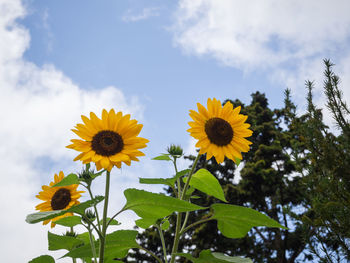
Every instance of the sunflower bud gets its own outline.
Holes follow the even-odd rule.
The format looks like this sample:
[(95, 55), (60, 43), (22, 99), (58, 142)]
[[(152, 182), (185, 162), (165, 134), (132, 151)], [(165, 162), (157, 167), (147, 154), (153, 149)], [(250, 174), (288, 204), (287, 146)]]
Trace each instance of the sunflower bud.
[(78, 174), (79, 178), (81, 179), (88, 184), (90, 184), (93, 178), (94, 172), (94, 170), (93, 169), (89, 169), (90, 166), (86, 166), (86, 167), (82, 172)]
[(96, 218), (96, 217), (95, 213), (90, 210), (86, 210), (85, 214), (82, 218), (82, 219), (85, 223), (90, 224), (90, 222), (93, 222)]
[(181, 146), (172, 144), (173, 145), (170, 145), (167, 149), (168, 152), (171, 156), (176, 157), (181, 157), (183, 154), (183, 148), (182, 150)]

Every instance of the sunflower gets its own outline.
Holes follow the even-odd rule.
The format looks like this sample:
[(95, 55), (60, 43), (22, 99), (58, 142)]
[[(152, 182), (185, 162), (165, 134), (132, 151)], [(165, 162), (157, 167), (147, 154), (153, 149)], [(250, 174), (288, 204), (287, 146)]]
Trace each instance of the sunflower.
[(194, 120), (188, 123), (191, 127), (188, 131), (192, 137), (198, 140), (195, 146), (200, 148), (199, 154), (207, 154), (206, 158), (208, 160), (214, 156), (218, 163), (223, 163), (225, 156), (233, 160), (237, 158), (241, 160), (242, 158), (241, 152), (248, 152), (251, 142), (244, 138), (252, 135), (252, 131), (248, 129), (251, 125), (245, 122), (248, 116), (239, 114), (241, 108), (240, 106), (233, 109), (232, 103), (228, 102), (223, 106), (220, 101), (214, 98), (212, 101), (209, 97), (207, 103), (207, 109), (199, 103), (197, 103), (198, 111), (190, 110), (190, 117)]
[[(78, 184), (71, 185), (62, 187), (51, 187), (60, 182), (64, 177), (64, 173), (60, 170), (59, 175), (55, 174), (54, 177), (54, 181), (50, 182), (49, 186), (45, 185), (42, 186), (42, 190), (36, 197), (44, 202), (36, 206), (35, 209), (41, 212), (47, 211), (62, 210), (66, 210), (80, 203), (78, 200), (81, 196), (81, 193), (84, 193), (84, 191), (77, 191)], [(64, 217), (71, 216), (74, 214), (69, 212), (65, 214), (51, 219), (46, 220), (42, 223), (45, 225), (51, 221), (51, 228), (55, 226), (54, 222)]]
[(116, 165), (120, 169), (122, 161), (129, 166), (132, 160), (135, 161), (139, 161), (138, 156), (144, 156), (144, 153), (143, 153), (137, 149), (146, 148), (147, 139), (141, 137), (137, 137), (143, 126), (142, 124), (138, 124), (136, 120), (130, 120), (130, 115), (128, 114), (123, 116), (122, 112), (117, 113), (112, 109), (108, 112), (104, 109), (102, 112), (102, 119), (98, 118), (92, 111), (90, 114), (90, 119), (85, 116), (80, 116), (85, 124), (77, 124), (73, 132), (83, 139), (71, 139), (72, 144), (65, 147), (82, 152), (73, 161), (80, 160), (85, 164), (92, 162), (96, 164), (97, 171), (103, 168), (109, 171)]

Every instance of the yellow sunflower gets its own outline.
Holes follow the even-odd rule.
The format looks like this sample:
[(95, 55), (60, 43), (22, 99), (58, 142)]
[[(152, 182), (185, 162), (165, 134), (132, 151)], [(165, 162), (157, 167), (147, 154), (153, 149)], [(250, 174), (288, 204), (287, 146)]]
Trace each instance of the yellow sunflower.
[(209, 98), (207, 102), (207, 109), (199, 103), (197, 102), (198, 112), (190, 110), (190, 115), (193, 121), (189, 122), (190, 128), (188, 131), (192, 137), (198, 140), (195, 146), (200, 148), (199, 154), (207, 153), (207, 161), (214, 156), (218, 163), (223, 163), (225, 156), (235, 161), (235, 158), (242, 159), (241, 152), (248, 152), (251, 142), (244, 138), (252, 135), (252, 131), (248, 129), (251, 125), (245, 122), (248, 116), (239, 114), (241, 108), (240, 106), (233, 109), (232, 103), (228, 102), (223, 106), (219, 100)]
[[(77, 191), (78, 184), (60, 187), (51, 187), (55, 184), (59, 183), (64, 177), (64, 173), (60, 170), (59, 175), (55, 174), (54, 177), (54, 181), (50, 182), (49, 186), (45, 185), (42, 186), (42, 190), (36, 197), (44, 202), (36, 206), (35, 209), (41, 212), (47, 211), (62, 210), (66, 210), (80, 203), (78, 200), (81, 196), (81, 193), (84, 193), (84, 191)], [(45, 225), (51, 221), (51, 228), (55, 226), (54, 222), (64, 217), (71, 216), (74, 214), (70, 212), (52, 219), (45, 220), (43, 223)]]
[(120, 112), (116, 113), (112, 108), (108, 113), (105, 109), (102, 112), (102, 119), (98, 118), (92, 111), (90, 114), (90, 119), (85, 116), (80, 116), (85, 124), (77, 124), (75, 128), (71, 130), (84, 140), (76, 139), (71, 140), (72, 143), (66, 147), (82, 152), (73, 161), (81, 160), (84, 164), (94, 162), (98, 171), (103, 168), (109, 171), (116, 165), (120, 169), (122, 161), (129, 166), (132, 160), (135, 161), (139, 161), (138, 156), (144, 156), (144, 153), (143, 153), (137, 149), (146, 148), (147, 139), (141, 137), (137, 137), (143, 126), (142, 124), (138, 124), (136, 120), (130, 120), (130, 114), (124, 115)]

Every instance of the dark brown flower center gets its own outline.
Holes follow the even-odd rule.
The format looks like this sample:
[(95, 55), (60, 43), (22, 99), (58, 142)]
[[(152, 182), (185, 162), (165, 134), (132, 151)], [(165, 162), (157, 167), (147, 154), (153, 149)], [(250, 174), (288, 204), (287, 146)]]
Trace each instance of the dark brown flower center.
[(64, 188), (60, 188), (60, 189), (56, 191), (51, 200), (51, 208), (54, 210), (61, 210), (67, 207), (71, 200), (71, 195), (69, 190)]
[(92, 149), (98, 154), (104, 156), (111, 156), (122, 151), (124, 144), (121, 136), (117, 133), (113, 131), (105, 130), (99, 132), (93, 137), (92, 142)]
[(230, 124), (226, 121), (223, 119), (216, 117), (209, 119), (205, 124), (205, 131), (211, 143), (215, 144), (218, 146), (223, 146), (228, 145), (231, 141), (233, 137), (234, 133), (232, 128)]

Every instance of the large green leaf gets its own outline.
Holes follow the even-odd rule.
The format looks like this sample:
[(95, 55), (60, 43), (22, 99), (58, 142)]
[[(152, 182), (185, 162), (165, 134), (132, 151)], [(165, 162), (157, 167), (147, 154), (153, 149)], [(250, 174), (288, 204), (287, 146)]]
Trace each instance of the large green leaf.
[[(208, 170), (204, 169), (200, 169), (194, 174), (193, 174), (191, 179), (189, 185), (202, 192), (215, 197), (222, 201), (227, 202), (225, 198), (224, 193), (221, 186), (219, 182)], [(185, 184), (188, 178), (186, 177), (187, 178), (183, 178)]]
[(214, 204), (210, 207), (214, 210), (214, 214), (212, 218), (217, 220), (218, 228), (224, 236), (231, 238), (240, 238), (245, 236), (252, 227), (259, 226), (274, 227), (287, 229), (274, 220), (263, 214), (257, 211), (250, 208), (240, 206), (224, 204)]
[(153, 219), (158, 219), (163, 218), (171, 214), (176, 211), (179, 212), (184, 212), (197, 210), (205, 208), (191, 203), (161, 194), (153, 193), (142, 190), (134, 189), (128, 189), (124, 191), (127, 202), (124, 209), (128, 209), (133, 210), (136, 214), (142, 218)]
[(41, 212), (31, 214), (26, 216), (26, 222), (32, 224), (40, 222), (49, 219), (51, 219), (64, 214), (68, 212), (73, 212), (78, 214), (83, 215), (86, 209), (87, 208), (92, 206), (102, 201), (105, 198), (102, 196), (96, 196), (94, 199), (81, 203), (66, 210), (57, 210), (53, 211)]
[(139, 182), (143, 184), (163, 184), (167, 185), (171, 187), (174, 187), (176, 180), (181, 177), (189, 173), (190, 171), (190, 169), (186, 169), (179, 172), (173, 177), (169, 178), (139, 178)]
[(194, 263), (225, 263), (229, 262), (234, 263), (252, 263), (252, 260), (248, 258), (237, 257), (233, 257), (227, 256), (221, 253), (213, 252), (209, 250), (203, 250), (200, 254), (198, 258), (195, 258), (189, 254), (183, 253), (179, 253), (176, 255), (182, 256), (190, 260)]
[(81, 224), (81, 217), (79, 216), (67, 216), (69, 217), (65, 217), (60, 219), (54, 222), (56, 223), (56, 224), (68, 227), (73, 227), (79, 224)]
[[(139, 232), (132, 230), (118, 230), (106, 236), (105, 253), (105, 258), (122, 258), (126, 256), (130, 248), (135, 248), (139, 247), (136, 241), (136, 236)], [(92, 257), (91, 247), (90, 243), (89, 243), (75, 249), (64, 255), (64, 257), (85, 258)], [(96, 253), (99, 253), (99, 241), (95, 242)]]
[(29, 263), (55, 263), (55, 262), (54, 258), (48, 255), (44, 255), (40, 256), (36, 258), (35, 258), (28, 262)]
[(77, 175), (73, 173), (70, 174), (66, 176), (58, 183), (52, 186), (53, 187), (66, 186), (75, 184), (79, 184), (79, 179)]
[(65, 249), (70, 251), (71, 250), (77, 246), (82, 245), (83, 243), (83, 241), (71, 236), (67, 236), (57, 235), (50, 232), (48, 232), (48, 236), (49, 250), (54, 250)]

